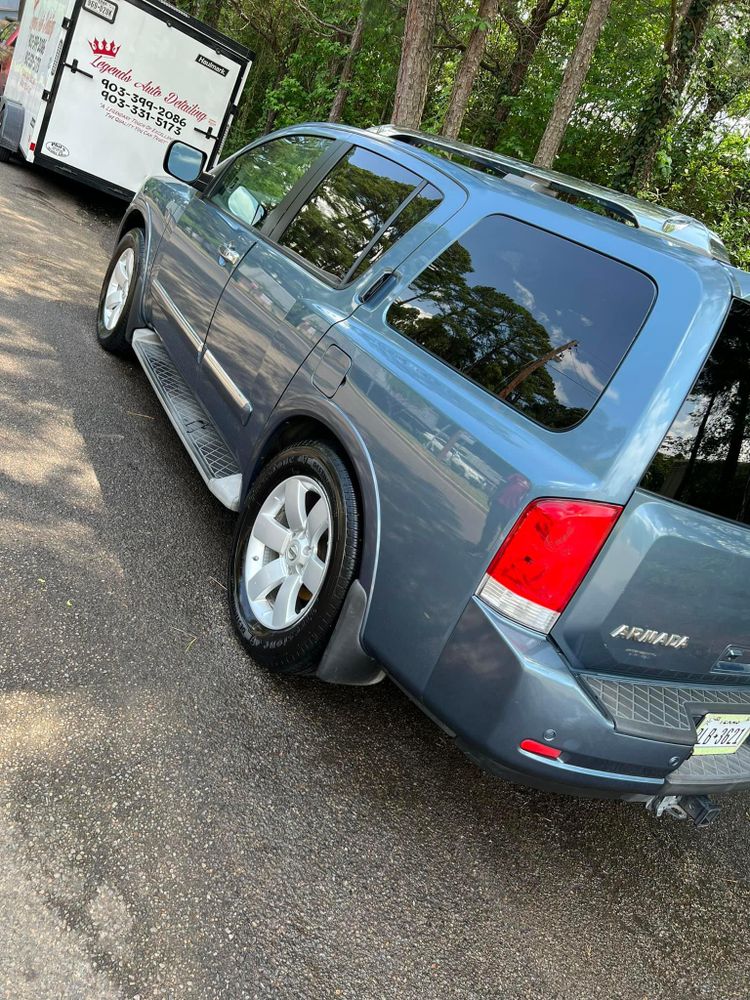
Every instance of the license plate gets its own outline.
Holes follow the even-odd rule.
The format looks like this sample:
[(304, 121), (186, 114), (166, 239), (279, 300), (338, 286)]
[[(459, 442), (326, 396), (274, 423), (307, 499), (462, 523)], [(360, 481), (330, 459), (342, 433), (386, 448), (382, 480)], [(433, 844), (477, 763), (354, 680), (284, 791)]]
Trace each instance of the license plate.
[(705, 716), (697, 727), (697, 738), (693, 753), (699, 755), (731, 754), (736, 752), (744, 743), (750, 733), (750, 715), (712, 713)]

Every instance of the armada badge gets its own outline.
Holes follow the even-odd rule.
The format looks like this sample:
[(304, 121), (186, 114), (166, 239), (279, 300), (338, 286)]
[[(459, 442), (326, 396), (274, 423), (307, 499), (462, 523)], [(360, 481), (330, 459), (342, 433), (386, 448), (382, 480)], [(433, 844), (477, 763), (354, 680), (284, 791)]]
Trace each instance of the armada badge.
[(630, 641), (668, 647), (676, 649), (682, 649), (687, 647), (689, 643), (689, 636), (674, 634), (622, 624), (609, 634), (614, 638), (620, 638)]

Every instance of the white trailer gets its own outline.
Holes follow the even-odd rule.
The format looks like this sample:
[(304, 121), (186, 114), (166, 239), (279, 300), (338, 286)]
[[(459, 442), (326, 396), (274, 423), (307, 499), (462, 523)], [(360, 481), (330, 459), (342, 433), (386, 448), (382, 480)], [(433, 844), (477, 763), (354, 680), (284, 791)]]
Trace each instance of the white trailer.
[(0, 101), (0, 161), (15, 153), (25, 160), (75, 177), (95, 187), (129, 199), (147, 176), (162, 171), (163, 159), (170, 142), (177, 138), (207, 153), (207, 170), (218, 160), (252, 62), (249, 50), (161, 0), (27, 0), (5, 93)]

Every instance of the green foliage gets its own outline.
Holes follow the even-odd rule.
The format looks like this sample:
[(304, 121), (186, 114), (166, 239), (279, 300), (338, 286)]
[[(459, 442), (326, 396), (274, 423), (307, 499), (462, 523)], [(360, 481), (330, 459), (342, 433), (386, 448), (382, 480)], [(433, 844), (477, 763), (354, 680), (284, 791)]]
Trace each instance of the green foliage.
[[(717, 230), (740, 265), (750, 267), (750, 33), (750, 0), (735, 0), (730, 4), (703, 0), (712, 12), (695, 53), (690, 48), (691, 29), (675, 34), (676, 59), (689, 63), (685, 86), (678, 94), (663, 86), (669, 63), (665, 49), (672, 8), (671, 0), (615, 0), (557, 161), (556, 169), (604, 184), (628, 185), (633, 177), (622, 174), (623, 154), (635, 135), (658, 139), (643, 195), (700, 218)], [(257, 57), (227, 149), (228, 153), (267, 130), (300, 121), (327, 120), (360, 9), (366, 14), (364, 35), (348, 87), (343, 121), (363, 128), (390, 120), (401, 49), (405, 0), (342, 0), (180, 0), (191, 13), (218, 18), (219, 28), (251, 47)], [(552, 107), (565, 65), (584, 22), (590, 0), (571, 0), (546, 26), (517, 98), (510, 98), (510, 111), (495, 148), (524, 159), (532, 160)], [(488, 32), (486, 53), (471, 96), (460, 138), (481, 146), (489, 143), (496, 104), (504, 97), (503, 82), (517, 50), (518, 24), (528, 23), (535, 0), (509, 0)], [(477, 0), (441, 4), (423, 129), (437, 133), (442, 127), (463, 45), (479, 22)]]

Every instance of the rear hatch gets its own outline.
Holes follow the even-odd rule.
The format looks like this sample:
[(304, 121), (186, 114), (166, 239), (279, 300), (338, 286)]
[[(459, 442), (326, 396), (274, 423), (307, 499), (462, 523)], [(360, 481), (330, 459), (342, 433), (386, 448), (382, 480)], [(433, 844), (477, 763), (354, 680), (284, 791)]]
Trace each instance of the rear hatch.
[(654, 678), (727, 684), (750, 684), (750, 393), (750, 303), (737, 298), (709, 358), (623, 514), (599, 560), (551, 633), (573, 665), (585, 670)]

